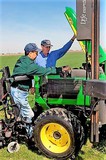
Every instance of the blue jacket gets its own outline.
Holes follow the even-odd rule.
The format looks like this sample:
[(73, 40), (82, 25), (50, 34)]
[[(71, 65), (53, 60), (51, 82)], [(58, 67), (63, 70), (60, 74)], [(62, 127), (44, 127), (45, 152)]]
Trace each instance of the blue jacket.
[(52, 51), (49, 53), (48, 52), (48, 56), (45, 56), (42, 51), (39, 53), (35, 61), (35, 63), (39, 65), (47, 68), (50, 67), (55, 67), (56, 65), (56, 61), (60, 58), (65, 55), (65, 54), (69, 49), (71, 46), (73, 42), (73, 40), (72, 42), (71, 40), (67, 43), (60, 49)]

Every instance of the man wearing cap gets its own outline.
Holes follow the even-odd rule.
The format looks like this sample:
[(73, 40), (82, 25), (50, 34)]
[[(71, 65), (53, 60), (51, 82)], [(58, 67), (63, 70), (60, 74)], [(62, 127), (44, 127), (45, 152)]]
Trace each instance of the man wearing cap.
[(50, 52), (51, 47), (53, 46), (50, 41), (51, 40), (45, 40), (41, 41), (41, 47), (42, 49), (39, 53), (35, 61), (35, 63), (46, 68), (51, 67), (55, 67), (56, 65), (56, 61), (60, 58), (65, 55), (65, 54), (69, 49), (72, 45), (72, 44), (76, 37), (75, 38), (75, 34), (68, 43), (67, 43), (61, 48), (57, 50), (52, 51)]
[[(20, 109), (20, 117), (24, 118), (26, 122), (30, 124), (32, 121), (32, 117), (33, 119), (34, 114), (28, 102), (27, 96), (28, 98), (28, 92), (32, 85), (32, 80), (34, 75), (36, 75), (40, 76), (52, 73), (56, 74), (57, 69), (53, 67), (51, 68), (44, 68), (34, 63), (34, 61), (36, 58), (38, 54), (39, 49), (38, 48), (35, 43), (30, 43), (26, 45), (24, 49), (25, 53), (25, 55), (19, 58), (16, 63), (14, 68), (13, 71), (12, 77), (21, 76), (25, 75), (26, 76), (29, 78), (25, 80), (16, 81), (18, 82), (13, 82), (11, 88), (11, 94), (14, 100), (14, 101)], [(27, 132), (29, 137), (31, 137), (32, 131), (32, 127), (29, 128), (29, 125), (26, 126), (26, 130)], [(68, 70), (69, 70), (68, 66), (67, 68), (63, 69), (63, 71)]]

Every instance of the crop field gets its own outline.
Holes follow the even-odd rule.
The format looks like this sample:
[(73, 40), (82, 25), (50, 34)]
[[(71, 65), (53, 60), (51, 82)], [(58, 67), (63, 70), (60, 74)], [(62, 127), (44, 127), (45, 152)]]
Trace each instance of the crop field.
[[(11, 154), (7, 152), (7, 147), (0, 149), (0, 160), (49, 160), (49, 159), (42, 155), (35, 149), (31, 150), (32, 149), (28, 149), (28, 147), (25, 143), (20, 145), (20, 150), (18, 152)], [(98, 148), (94, 148), (88, 138), (87, 144), (83, 146), (76, 160), (106, 160), (106, 141), (105, 141), (101, 144), (100, 144)], [(74, 67), (76, 68), (81, 66), (82, 63), (85, 62), (85, 55), (83, 53), (77, 52), (73, 52), (68, 53), (62, 58), (57, 62), (57, 66), (63, 66), (68, 65), (73, 68)], [(0, 56), (0, 69), (5, 66), (9, 66), (11, 72), (12, 74), (13, 67), (17, 60), (21, 55), (2, 55), (4, 56)], [(33, 107), (34, 103), (34, 97), (33, 95), (29, 95), (29, 102), (32, 107)], [(4, 116), (2, 115), (4, 114), (0, 113), (0, 118)], [(103, 150), (104, 148), (105, 150), (105, 151)]]

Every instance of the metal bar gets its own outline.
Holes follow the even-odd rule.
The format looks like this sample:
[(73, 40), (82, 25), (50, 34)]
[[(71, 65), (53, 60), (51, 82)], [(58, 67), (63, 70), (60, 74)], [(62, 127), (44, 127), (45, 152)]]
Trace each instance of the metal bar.
[[(100, 28), (99, 25), (100, 18), (99, 15), (100, 11), (99, 6), (100, 8), (100, 4), (99, 0), (92, 0), (92, 48), (91, 63), (91, 74), (92, 72), (91, 77), (93, 79), (98, 79), (99, 75), (99, 38), (100, 40), (99, 33)], [(99, 142), (99, 123), (98, 125), (99, 121), (99, 111), (100, 110), (96, 109), (92, 115), (91, 118), (91, 141), (94, 142)], [(92, 97), (92, 104), (94, 100)], [(97, 108), (99, 107), (95, 107)]]
[(100, 30), (99, 23), (99, 14), (100, 12), (99, 5), (100, 7), (99, 0), (92, 0), (92, 57), (91, 55), (92, 59), (91, 63), (92, 67), (91, 66), (92, 70), (92, 79), (98, 79), (99, 75), (99, 38), (100, 40), (99, 35), (99, 28)]
[(94, 138), (94, 115), (92, 113), (91, 118), (91, 142), (93, 142)]
[(96, 120), (95, 129), (95, 136), (96, 134), (95, 138), (95, 142), (99, 142), (99, 110), (96, 111), (95, 119), (96, 117), (95, 122)]
[(91, 78), (94, 79), (94, 0), (92, 0), (92, 48), (91, 61)]

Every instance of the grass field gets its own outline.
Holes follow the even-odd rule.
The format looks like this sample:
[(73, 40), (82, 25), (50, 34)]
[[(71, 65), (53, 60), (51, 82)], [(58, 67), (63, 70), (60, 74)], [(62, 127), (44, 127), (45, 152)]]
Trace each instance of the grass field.
[[(26, 145), (25, 144), (21, 144), (21, 148), (20, 148), (19, 152), (11, 154), (7, 152), (7, 148), (0, 149), (0, 160), (32, 160), (49, 160), (45, 156), (39, 155), (36, 150), (33, 151), (28, 149)], [(104, 155), (104, 153), (93, 148), (92, 149), (92, 145), (88, 140), (87, 144), (81, 149), (81, 151), (76, 159), (77, 160), (106, 160), (106, 152)], [(80, 67), (82, 62), (86, 61), (85, 60), (85, 57), (83, 53), (67, 53), (66, 55), (57, 62), (57, 66), (71, 65), (69, 66), (73, 67)], [(12, 74), (12, 70), (15, 63), (20, 56), (16, 55), (17, 56), (0, 56), (0, 69), (5, 66), (9, 66), (11, 72)], [(29, 102), (32, 106), (34, 102), (33, 97), (31, 94), (29, 97)], [(1, 114), (0, 116), (1, 118)]]

